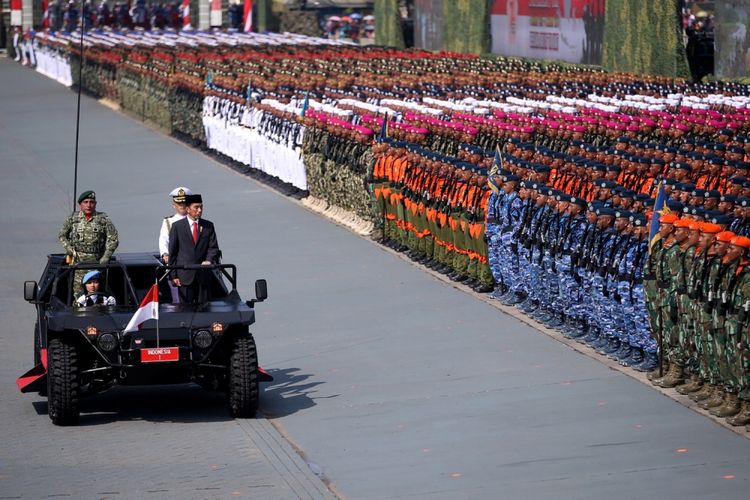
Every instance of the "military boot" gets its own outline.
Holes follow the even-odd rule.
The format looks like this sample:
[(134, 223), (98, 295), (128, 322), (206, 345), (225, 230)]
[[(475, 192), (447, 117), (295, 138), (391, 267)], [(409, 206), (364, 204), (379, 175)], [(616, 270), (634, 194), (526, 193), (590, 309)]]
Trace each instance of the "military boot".
[(664, 388), (673, 388), (679, 385), (684, 384), (684, 370), (682, 366), (677, 363), (673, 363), (670, 365), (670, 369), (665, 377), (653, 381), (654, 385)]
[(579, 340), (588, 334), (589, 329), (588, 325), (585, 320), (581, 319), (577, 319), (573, 324), (571, 328), (571, 332), (569, 338)]
[(712, 408), (718, 407), (722, 405), (724, 401), (725, 392), (717, 386), (718, 387), (714, 387), (714, 391), (712, 395), (704, 400), (697, 405), (704, 410), (708, 410)]
[(734, 416), (726, 419), (729, 424), (733, 426), (741, 426), (750, 424), (750, 400), (741, 400), (740, 405), (740, 412)]
[(708, 384), (704, 384), (702, 388), (698, 391), (694, 392), (689, 395), (690, 399), (696, 402), (704, 401), (706, 399), (710, 397), (713, 393), (715, 386)]
[(630, 353), (628, 357), (621, 360), (619, 365), (632, 367), (636, 368), (644, 362), (644, 354), (640, 347), (631, 346)]
[(630, 357), (633, 349), (631, 345), (627, 342), (621, 341), (618, 350), (608, 355), (609, 358), (619, 362)]
[(615, 336), (611, 336), (608, 341), (607, 344), (597, 351), (599, 353), (603, 355), (607, 355), (608, 356), (616, 352), (621, 347), (621, 342), (619, 338)]
[(632, 367), (636, 370), (642, 372), (647, 372), (647, 378), (652, 374), (658, 377), (658, 373), (659, 361), (658, 357), (656, 353), (645, 352), (643, 361), (638, 365)]
[(685, 395), (699, 391), (704, 385), (700, 378), (695, 374), (690, 376), (691, 377), (689, 382), (675, 389), (680, 394)]
[(709, 411), (712, 415), (725, 418), (728, 417), (732, 417), (736, 415), (740, 412), (741, 406), (740, 402), (738, 398), (737, 394), (731, 393), (727, 393), (723, 405), (710, 409)]
[(597, 326), (591, 325), (589, 328), (589, 333), (586, 335), (577, 339), (578, 342), (583, 343), (590, 345), (598, 340), (599, 336), (601, 335), (600, 330)]

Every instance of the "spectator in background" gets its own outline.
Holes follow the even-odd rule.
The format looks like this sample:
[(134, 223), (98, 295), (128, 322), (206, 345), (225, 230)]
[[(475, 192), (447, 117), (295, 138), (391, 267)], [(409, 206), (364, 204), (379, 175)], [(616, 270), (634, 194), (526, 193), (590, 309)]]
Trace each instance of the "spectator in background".
[(111, 13), (108, 5), (106, 0), (102, 0), (97, 10), (96, 26), (99, 27), (109, 26), (112, 24)]
[(358, 13), (353, 13), (350, 17), (351, 21), (350, 22), (350, 31), (349, 36), (353, 42), (358, 43), (360, 38), (361, 27), (362, 15)]
[(60, 0), (52, 0), (49, 5), (48, 9), (49, 23), (49, 29), (52, 31), (59, 31), (62, 26), (62, 21), (63, 11)]
[(75, 4), (72, 0), (69, 1), (64, 13), (63, 18), (63, 27), (64, 31), (68, 32), (72, 32), (76, 30), (78, 22), (78, 12), (75, 6)]
[(362, 38), (370, 39), (374, 39), (375, 25), (375, 19), (373, 15), (368, 15), (363, 17), (363, 22), (364, 22)]

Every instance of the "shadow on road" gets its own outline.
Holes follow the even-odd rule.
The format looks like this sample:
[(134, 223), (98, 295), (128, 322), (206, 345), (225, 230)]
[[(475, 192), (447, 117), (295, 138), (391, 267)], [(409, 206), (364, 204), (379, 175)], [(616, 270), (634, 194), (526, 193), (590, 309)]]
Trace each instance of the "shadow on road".
[[(182, 423), (227, 421), (231, 419), (227, 406), (225, 393), (210, 391), (193, 384), (184, 385), (140, 386), (116, 386), (102, 393), (82, 398), (80, 404), (81, 415), (79, 425), (84, 426), (102, 425), (119, 421), (138, 420), (154, 422), (171, 422)], [(285, 416), (315, 406), (314, 388), (324, 382), (304, 382), (313, 375), (300, 373), (298, 368), (268, 370), (274, 378), (274, 382), (261, 384), (260, 403), (262, 412), (269, 418)], [(47, 415), (47, 401), (37, 401), (32, 404), (39, 415)]]
[[(81, 414), (79, 426), (107, 424), (118, 421), (139, 420), (155, 422), (174, 422), (183, 423), (227, 421), (232, 419), (229, 414), (224, 393), (210, 391), (195, 385), (159, 386), (115, 387), (103, 393), (83, 398), (80, 403)], [(45, 400), (32, 403), (39, 414), (47, 414), (47, 404)]]
[(312, 395), (317, 391), (313, 389), (324, 382), (304, 382), (313, 375), (300, 373), (300, 368), (287, 368), (283, 369), (268, 370), (270, 374), (274, 377), (274, 381), (265, 386), (261, 394), (261, 409), (268, 418), (279, 418), (315, 406), (315, 399)]

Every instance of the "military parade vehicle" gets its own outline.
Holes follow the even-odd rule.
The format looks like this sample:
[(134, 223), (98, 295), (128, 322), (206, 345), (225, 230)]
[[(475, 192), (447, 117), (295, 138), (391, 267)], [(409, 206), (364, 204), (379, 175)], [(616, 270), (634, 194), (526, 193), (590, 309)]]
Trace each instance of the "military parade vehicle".
[[(16, 381), (23, 393), (36, 392), (47, 397), (49, 418), (57, 425), (72, 425), (79, 421), (81, 398), (106, 390), (116, 385), (134, 385), (196, 383), (206, 388), (225, 392), (230, 413), (237, 418), (254, 417), (259, 403), (259, 383), (273, 378), (258, 365), (256, 345), (249, 328), (255, 321), (254, 304), (267, 298), (266, 280), (255, 281), (255, 300), (242, 301), (236, 289), (236, 266), (229, 264), (182, 266), (178, 269), (195, 269), (201, 277), (198, 303), (173, 303), (169, 275), (177, 267), (163, 265), (156, 254), (144, 253), (124, 253), (115, 255), (107, 265), (91, 264), (66, 265), (64, 253), (49, 255), (46, 267), (39, 282), (27, 281), (24, 285), (24, 298), (36, 307), (37, 319), (34, 329), (34, 367)], [(115, 298), (116, 305), (77, 306), (74, 291), (74, 276), (95, 269), (99, 271), (103, 292)], [(137, 328), (132, 327), (132, 318), (147, 309), (151, 310)]]

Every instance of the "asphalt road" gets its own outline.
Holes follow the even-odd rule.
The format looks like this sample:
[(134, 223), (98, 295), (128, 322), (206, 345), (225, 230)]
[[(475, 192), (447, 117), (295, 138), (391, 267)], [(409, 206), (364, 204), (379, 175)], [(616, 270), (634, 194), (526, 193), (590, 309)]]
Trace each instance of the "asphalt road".
[(120, 231), (121, 251), (155, 250), (161, 217), (169, 213), (168, 191), (181, 184), (203, 193), (207, 218), (215, 222), (225, 261), (238, 264), (242, 296), (251, 297), (254, 278), (268, 278), (270, 300), (257, 306), (258, 322), (254, 329), (262, 365), (277, 377), (262, 393), (261, 410), (267, 418), (239, 422), (228, 419), (221, 396), (193, 387), (119, 388), (87, 400), (79, 428), (56, 428), (48, 421), (44, 399), (18, 393), (13, 380), (31, 364), (34, 309), (22, 300), (22, 281), (39, 277), (47, 253), (61, 251), (55, 235), (72, 206), (75, 93), (4, 58), (0, 61), (0, 358), (0, 498), (39, 498), (52, 495), (79, 498), (320, 498), (329, 494), (319, 477), (328, 482), (335, 493), (345, 498), (540, 498), (561, 499), (704, 498), (746, 499), (750, 474), (750, 442), (633, 379), (575, 351), (470, 295), (441, 281), (369, 241), (323, 219), (294, 202), (188, 148), (84, 97), (82, 106), (79, 190), (96, 189), (100, 209), (109, 213)]

